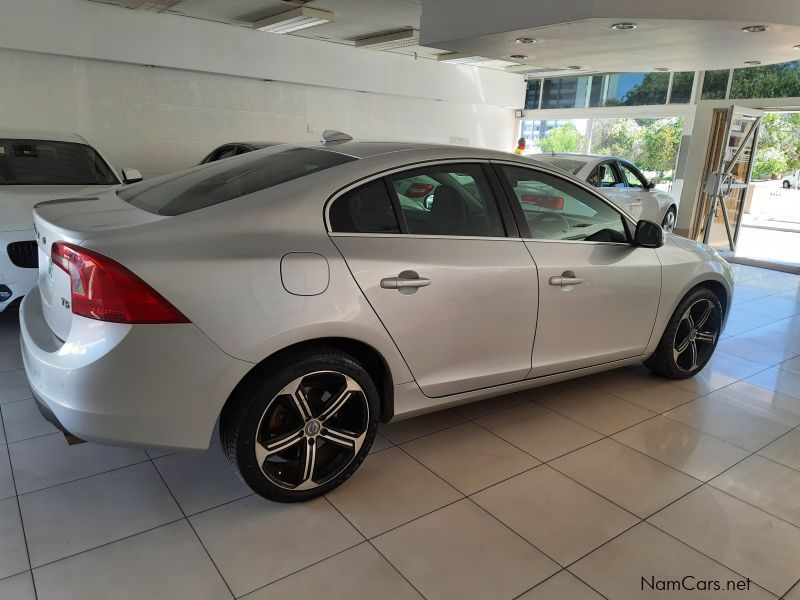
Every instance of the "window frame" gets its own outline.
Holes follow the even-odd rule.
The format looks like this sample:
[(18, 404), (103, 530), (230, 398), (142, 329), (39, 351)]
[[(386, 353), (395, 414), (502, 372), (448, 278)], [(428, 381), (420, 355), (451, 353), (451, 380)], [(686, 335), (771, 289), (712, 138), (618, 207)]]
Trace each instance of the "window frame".
[[(519, 162), (493, 159), (490, 163), (503, 187), (508, 203), (511, 208), (523, 241), (530, 242), (580, 244), (598, 244), (634, 247), (633, 239), (636, 223), (633, 218), (622, 209), (601, 194), (590, 184), (579, 179), (571, 179), (554, 170)], [(573, 240), (541, 239), (532, 237), (527, 221), (513, 188), (502, 170), (502, 166), (518, 167), (539, 173), (543, 173), (589, 192), (596, 199), (610, 207), (619, 214), (627, 237), (627, 242), (615, 242), (588, 240)]]
[[(403, 236), (411, 238), (459, 239), (478, 240), (498, 240), (521, 239), (520, 231), (510, 203), (499, 178), (489, 159), (463, 158), (465, 159), (449, 159), (431, 160), (409, 163), (381, 171), (354, 181), (338, 190), (328, 198), (323, 208), (324, 223), (329, 236), (336, 237), (392, 237)], [(478, 165), (489, 186), (503, 226), (505, 230), (505, 236), (465, 236), (409, 233), (405, 215), (390, 178), (404, 172), (446, 165)], [(382, 178), (392, 201), (392, 207), (400, 225), (400, 233), (359, 233), (337, 232), (332, 229), (330, 218), (330, 208), (338, 199), (357, 188), (374, 182)]]
[[(618, 182), (624, 184), (624, 187), (628, 188), (625, 178), (623, 177), (617, 161), (609, 159), (601, 162), (597, 164), (590, 174), (590, 176), (599, 170), (600, 166), (610, 166)], [(615, 186), (609, 188), (605, 188), (601, 185), (596, 187), (596, 189), (620, 189)], [(587, 182), (588, 184), (588, 177)]]
[[(625, 187), (629, 189), (648, 191), (649, 189), (649, 181), (637, 167), (628, 161), (622, 160), (617, 160), (622, 181), (625, 183)], [(626, 168), (632, 172), (643, 186), (641, 188), (632, 186), (629, 185), (628, 178), (624, 176), (623, 168)]]

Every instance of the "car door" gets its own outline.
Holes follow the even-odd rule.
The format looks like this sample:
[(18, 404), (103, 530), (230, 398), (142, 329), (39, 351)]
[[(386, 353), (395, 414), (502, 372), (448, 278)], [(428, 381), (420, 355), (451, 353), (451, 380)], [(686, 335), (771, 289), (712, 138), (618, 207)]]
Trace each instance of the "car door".
[(624, 161), (619, 161), (618, 165), (626, 186), (624, 192), (629, 197), (629, 201), (632, 207), (630, 211), (632, 216), (637, 220), (641, 218), (645, 206), (649, 203), (653, 201), (646, 179), (636, 167), (631, 164)]
[[(532, 346), (537, 317), (538, 283), (535, 266), (517, 231), (505, 197), (487, 162), (447, 162), (400, 170), (344, 192), (329, 204), (328, 219), (331, 238), (342, 254), (358, 284), (399, 349), (424, 394), (436, 397), (523, 380), (530, 371)], [(430, 197), (429, 209), (421, 199)]]
[(641, 355), (650, 339), (655, 320), (661, 292), (661, 265), (654, 250), (635, 246), (629, 242), (629, 229), (625, 224), (626, 218), (605, 199), (585, 187), (554, 174), (525, 166), (495, 163), (516, 215), (521, 233), (538, 269), (539, 289), (539, 315), (529, 377), (549, 375)]

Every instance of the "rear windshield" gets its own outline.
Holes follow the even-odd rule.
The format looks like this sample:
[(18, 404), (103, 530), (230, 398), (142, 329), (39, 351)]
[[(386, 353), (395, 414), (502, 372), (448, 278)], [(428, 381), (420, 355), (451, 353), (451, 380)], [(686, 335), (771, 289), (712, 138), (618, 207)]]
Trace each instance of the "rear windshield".
[(21, 139), (0, 139), (0, 185), (114, 185), (120, 183), (112, 170), (96, 151), (88, 145), (77, 143)]
[(586, 165), (586, 161), (577, 159), (563, 158), (548, 156), (542, 156), (532, 155), (531, 157), (541, 162), (558, 168), (574, 175), (575, 175)]
[(268, 188), (332, 167), (356, 160), (352, 157), (329, 151), (289, 146), (276, 146), (242, 155), (229, 160), (207, 163), (191, 169), (119, 190), (119, 197), (143, 210), (160, 215), (175, 216), (224, 202)]

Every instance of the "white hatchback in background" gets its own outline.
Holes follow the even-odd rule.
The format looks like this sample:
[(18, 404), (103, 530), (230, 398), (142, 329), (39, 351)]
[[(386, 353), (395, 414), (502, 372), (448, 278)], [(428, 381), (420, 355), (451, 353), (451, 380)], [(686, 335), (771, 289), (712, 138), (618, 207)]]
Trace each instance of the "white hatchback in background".
[(554, 153), (529, 156), (536, 160), (561, 169), (598, 188), (600, 192), (637, 219), (645, 219), (661, 224), (667, 233), (672, 233), (676, 224), (678, 205), (677, 201), (668, 194), (654, 189), (654, 185), (646, 179), (639, 169), (627, 160), (612, 156), (588, 154)]
[[(83, 138), (75, 134), (56, 134), (0, 130), (0, 312), (11, 306), (16, 306), (35, 285), (38, 277), (38, 253), (32, 217), (33, 206), (44, 200), (92, 195), (119, 185), (123, 182), (102, 155)], [(123, 169), (124, 183), (133, 183), (141, 180), (141, 174), (134, 169)]]

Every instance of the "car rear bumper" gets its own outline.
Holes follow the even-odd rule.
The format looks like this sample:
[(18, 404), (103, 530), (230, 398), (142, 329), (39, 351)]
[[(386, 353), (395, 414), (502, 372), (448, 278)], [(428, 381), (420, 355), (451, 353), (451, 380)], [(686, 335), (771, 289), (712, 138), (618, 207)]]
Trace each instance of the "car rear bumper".
[(75, 316), (67, 341), (56, 338), (45, 322), (39, 293), (32, 293), (25, 297), (20, 309), (22, 355), (29, 384), (43, 414), (60, 429), (85, 440), (118, 445), (197, 450), (208, 448), (215, 423), (225, 402), (236, 385), (253, 365), (233, 358), (221, 351), (194, 324), (156, 325), (131, 325), (102, 322)]

